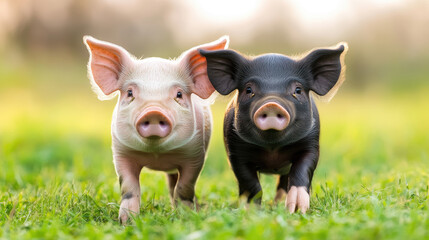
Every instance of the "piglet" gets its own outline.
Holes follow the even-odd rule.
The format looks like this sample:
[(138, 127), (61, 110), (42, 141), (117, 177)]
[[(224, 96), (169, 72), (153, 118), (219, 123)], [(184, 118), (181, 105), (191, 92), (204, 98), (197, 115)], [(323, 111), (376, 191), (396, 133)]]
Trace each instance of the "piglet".
[(302, 58), (293, 58), (278, 54), (267, 54), (252, 58), (244, 56), (232, 50), (220, 50), (214, 51), (200, 50), (201, 54), (206, 57), (209, 79), (214, 87), (220, 94), (226, 95), (237, 89), (238, 93), (231, 102), (226, 112), (224, 122), (224, 139), (231, 167), (238, 181), (240, 196), (244, 196), (249, 202), (261, 203), (262, 191), (258, 177), (259, 173), (278, 174), (279, 176), (275, 201), (280, 201), (287, 192), (285, 204), (290, 212), (294, 212), (298, 209), (305, 213), (309, 208), (310, 203), (309, 196), (312, 178), (319, 158), (319, 136), (320, 132), (319, 115), (312, 94), (330, 98), (335, 94), (342, 82), (341, 73), (344, 68), (342, 60), (347, 50), (347, 44), (343, 43), (334, 48), (326, 49), (315, 49)]
[(88, 66), (89, 77), (93, 87), (100, 99), (109, 99), (118, 93), (119, 97), (113, 114), (111, 127), (113, 156), (116, 172), (119, 178), (122, 198), (119, 213), (119, 221), (125, 224), (130, 215), (139, 213), (141, 191), (140, 189), (139, 176), (143, 167), (155, 170), (165, 171), (167, 175), (170, 197), (173, 203), (180, 199), (185, 205), (195, 206), (195, 186), (204, 162), (211, 133), (212, 119), (208, 101), (203, 99), (208, 99), (215, 90), (207, 77), (206, 59), (199, 54), (198, 49), (214, 50), (225, 49), (228, 45), (229, 39), (226, 35), (216, 41), (195, 47), (185, 52), (177, 60), (169, 60), (155, 57), (142, 59), (137, 59), (121, 47), (114, 44), (98, 40), (86, 35), (83, 39), (90, 54)]

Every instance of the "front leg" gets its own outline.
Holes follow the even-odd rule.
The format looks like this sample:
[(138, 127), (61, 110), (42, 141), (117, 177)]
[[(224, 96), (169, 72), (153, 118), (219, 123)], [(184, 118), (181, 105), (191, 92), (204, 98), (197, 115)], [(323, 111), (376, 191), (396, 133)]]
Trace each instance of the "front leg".
[(247, 203), (253, 202), (257, 204), (261, 204), (262, 194), (262, 190), (256, 169), (242, 162), (237, 159), (229, 159), (234, 173), (238, 181), (239, 187), (239, 194), (240, 198), (243, 197), (247, 197)]
[(179, 175), (174, 193), (174, 199), (176, 203), (178, 199), (184, 204), (193, 209), (195, 202), (195, 207), (198, 209), (198, 204), (194, 201), (195, 197), (195, 186), (203, 165), (203, 161), (199, 164), (183, 166), (179, 168)]
[(115, 159), (115, 165), (116, 171), (119, 177), (119, 181), (121, 190), (121, 196), (122, 196), (119, 213), (119, 220), (122, 224), (126, 224), (128, 219), (131, 214), (134, 215), (138, 214), (140, 209), (140, 197), (141, 193), (139, 181), (139, 177), (142, 167), (142, 166), (136, 163), (129, 159), (123, 158), (119, 159)]
[(315, 169), (317, 165), (319, 155), (317, 150), (316, 152), (310, 152), (303, 154), (301, 158), (295, 161), (292, 165), (289, 173), (288, 186), (288, 191), (286, 203), (286, 207), (290, 210), (288, 211), (292, 213), (299, 209), (304, 213), (309, 209), (310, 203), (310, 198), (309, 194), (313, 175)]

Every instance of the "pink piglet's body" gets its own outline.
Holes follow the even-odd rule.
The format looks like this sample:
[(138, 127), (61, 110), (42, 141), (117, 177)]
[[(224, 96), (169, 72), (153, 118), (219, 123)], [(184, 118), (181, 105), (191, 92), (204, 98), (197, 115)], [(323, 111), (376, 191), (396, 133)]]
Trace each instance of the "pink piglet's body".
[(207, 77), (207, 67), (206, 59), (199, 54), (198, 49), (214, 50), (227, 48), (229, 39), (225, 36), (216, 41), (195, 47), (185, 52), (176, 60), (170, 60), (159, 58), (136, 59), (120, 46), (85, 36), (84, 41), (90, 53), (88, 70), (91, 82), (100, 99), (107, 99), (119, 91), (119, 98), (112, 117), (112, 148), (115, 167), (120, 183), (122, 197), (119, 214), (119, 220), (125, 224), (130, 214), (138, 214), (140, 206), (140, 190), (139, 175), (143, 167), (167, 172), (167, 176), (171, 199), (174, 204), (177, 199), (190, 206), (194, 205), (195, 191), (195, 184), (203, 166), (210, 137), (212, 123), (209, 103), (206, 99), (213, 93), (214, 89)]

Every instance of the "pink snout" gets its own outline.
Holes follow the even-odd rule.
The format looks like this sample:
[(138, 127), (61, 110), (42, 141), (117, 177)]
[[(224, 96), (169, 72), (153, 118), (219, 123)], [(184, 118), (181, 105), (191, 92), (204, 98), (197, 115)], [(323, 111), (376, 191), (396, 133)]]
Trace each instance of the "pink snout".
[(290, 120), (290, 116), (288, 112), (284, 108), (278, 104), (274, 102), (267, 102), (257, 110), (254, 115), (253, 120), (255, 124), (259, 129), (263, 130), (267, 130), (272, 129), (280, 131), (285, 129), (288, 125)]
[(157, 137), (161, 138), (165, 137), (169, 135), (172, 129), (172, 123), (170, 119), (167, 115), (161, 108), (155, 107), (151, 107), (144, 110), (138, 119), (136, 125), (137, 130), (142, 137), (146, 138), (153, 137)]

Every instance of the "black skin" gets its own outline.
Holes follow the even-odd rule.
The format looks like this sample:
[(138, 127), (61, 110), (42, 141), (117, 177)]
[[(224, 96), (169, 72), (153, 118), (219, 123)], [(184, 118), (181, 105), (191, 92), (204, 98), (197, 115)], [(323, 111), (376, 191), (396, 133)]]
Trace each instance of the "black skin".
[[(342, 66), (340, 58), (345, 48), (343, 44), (334, 49), (315, 49), (303, 58), (295, 60), (281, 54), (267, 54), (250, 59), (232, 50), (224, 50), (212, 51), (200, 50), (201, 55), (206, 56), (208, 76), (215, 89), (221, 94), (226, 95), (237, 89), (239, 94), (231, 103), (226, 112), (224, 122), (224, 140), (229, 160), (239, 185), (239, 195), (247, 197), (248, 202), (261, 203), (262, 189), (258, 178), (259, 173), (279, 174), (278, 189), (284, 189), (287, 193), (292, 186), (305, 187), (309, 194), (311, 186), (311, 181), (319, 159), (319, 142), (320, 128), (319, 115), (315, 104), (310, 94), (310, 90), (319, 95), (325, 95), (332, 89), (339, 80)], [(283, 130), (260, 130), (253, 121), (253, 117), (257, 109), (267, 102), (275, 102), (285, 109), (290, 115), (289, 125)]]

